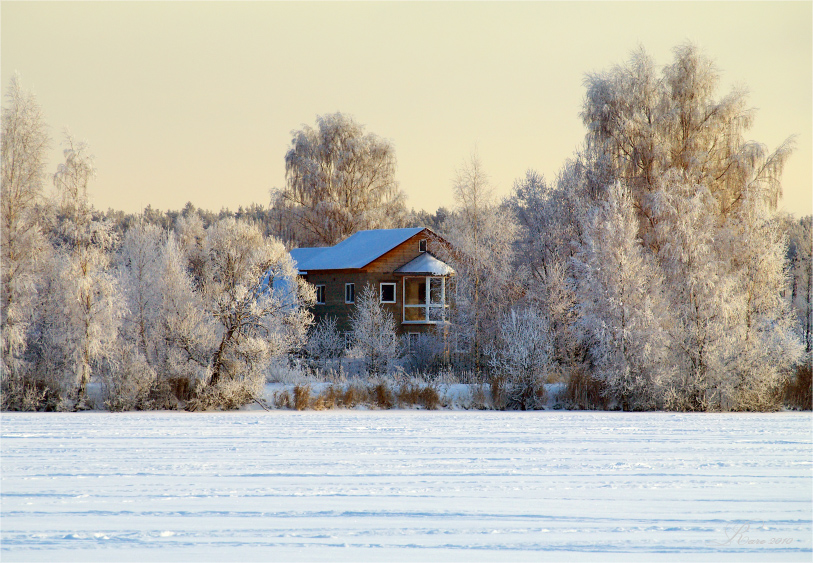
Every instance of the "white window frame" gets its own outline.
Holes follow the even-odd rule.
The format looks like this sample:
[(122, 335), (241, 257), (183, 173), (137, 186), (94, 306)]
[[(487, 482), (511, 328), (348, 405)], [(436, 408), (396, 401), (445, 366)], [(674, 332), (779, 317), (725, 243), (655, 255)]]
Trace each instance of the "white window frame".
[(419, 252), (423, 253), (427, 252), (427, 239), (423, 239), (419, 241)]
[[(384, 303), (393, 304), (397, 302), (397, 284), (393, 282), (381, 282), (379, 291), (380, 303)], [(384, 286), (392, 286), (393, 288), (392, 293), (393, 297), (393, 301), (385, 301), (383, 298), (383, 290)]]
[[(326, 302), (326, 284), (318, 284), (314, 287), (316, 287), (316, 304), (320, 305), (324, 305)], [(322, 299), (320, 302), (319, 298), (320, 292), (321, 287), (321, 295)]]
[[(448, 313), (449, 305), (446, 299), (446, 277), (438, 276), (405, 276), (402, 282), (403, 287), (402, 306), (402, 324), (444, 324), (448, 318)], [(425, 281), (426, 302), (422, 304), (407, 304), (406, 293), (407, 279), (421, 279), (422, 277)], [(431, 279), (441, 280), (441, 302), (438, 304), (432, 304), (431, 299)], [(424, 318), (420, 320), (407, 321), (406, 309), (424, 309)], [(431, 320), (429, 309), (444, 309), (443, 320), (439, 321), (435, 320)]]
[[(345, 283), (345, 304), (355, 304), (355, 283)], [(348, 288), (351, 292), (350, 298), (352, 299), (348, 299)]]

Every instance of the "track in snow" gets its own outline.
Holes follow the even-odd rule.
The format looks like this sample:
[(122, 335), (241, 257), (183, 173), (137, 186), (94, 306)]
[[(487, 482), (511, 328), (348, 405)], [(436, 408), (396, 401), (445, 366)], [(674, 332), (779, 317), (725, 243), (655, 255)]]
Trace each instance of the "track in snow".
[(2, 547), (2, 561), (427, 561), (535, 561), (555, 559), (604, 561), (811, 560), (813, 506), (811, 417), (809, 413), (747, 414), (590, 413), (549, 411), (529, 413), (393, 411), (253, 412), (207, 414), (169, 413), (2, 414)]

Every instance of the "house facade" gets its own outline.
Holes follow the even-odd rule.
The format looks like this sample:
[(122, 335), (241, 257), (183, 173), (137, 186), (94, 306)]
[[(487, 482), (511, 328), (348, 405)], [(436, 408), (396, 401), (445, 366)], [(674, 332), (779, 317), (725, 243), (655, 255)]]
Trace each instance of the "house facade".
[(367, 284), (374, 286), (380, 304), (393, 315), (398, 334), (415, 334), (425, 332), (448, 320), (449, 286), (454, 270), (431, 253), (431, 249), (445, 242), (428, 228), (412, 228), (359, 231), (333, 247), (295, 249), (290, 251), (300, 275), (317, 288), (317, 302), (313, 310), (316, 322), (329, 316), (336, 318), (338, 331), (349, 332), (356, 301)]

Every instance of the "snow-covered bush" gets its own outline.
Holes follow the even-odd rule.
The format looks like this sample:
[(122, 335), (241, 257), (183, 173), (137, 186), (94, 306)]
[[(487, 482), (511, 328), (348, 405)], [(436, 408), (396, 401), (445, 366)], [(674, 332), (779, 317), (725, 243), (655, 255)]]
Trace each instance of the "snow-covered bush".
[(114, 364), (101, 375), (102, 388), (102, 399), (106, 408), (111, 411), (148, 410), (155, 407), (150, 397), (156, 381), (156, 374), (143, 356), (137, 351), (129, 347), (124, 347)]
[(351, 319), (353, 348), (353, 352), (363, 359), (365, 371), (369, 374), (375, 376), (388, 374), (394, 366), (398, 353), (398, 339), (395, 332), (395, 324), (392, 314), (381, 306), (377, 289), (372, 284), (366, 284), (357, 298), (356, 306)]
[(411, 373), (437, 373), (443, 366), (446, 361), (447, 339), (440, 329), (414, 335), (404, 335), (402, 348), (406, 350), (404, 354), (404, 368)]
[(336, 317), (326, 317), (319, 321), (310, 333), (305, 349), (308, 354), (315, 362), (317, 368), (323, 370), (333, 369), (341, 367), (341, 359), (344, 354), (345, 348), (343, 335), (338, 331)]
[(545, 384), (547, 380), (550, 363), (551, 339), (549, 324), (546, 318), (533, 308), (527, 307), (518, 311), (513, 309), (501, 319), (497, 344), (491, 351), (492, 383), (492, 399), (497, 409), (504, 403), (506, 407), (527, 410), (542, 408), (545, 402)]

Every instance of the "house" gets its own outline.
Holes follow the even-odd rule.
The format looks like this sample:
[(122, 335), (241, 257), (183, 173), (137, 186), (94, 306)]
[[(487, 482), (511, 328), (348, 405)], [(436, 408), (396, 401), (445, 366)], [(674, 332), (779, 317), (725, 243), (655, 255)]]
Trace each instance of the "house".
[(291, 254), (301, 276), (317, 288), (317, 302), (313, 311), (317, 322), (326, 317), (336, 317), (339, 331), (346, 332), (351, 331), (351, 320), (355, 307), (356, 298), (368, 283), (373, 286), (383, 307), (393, 314), (398, 334), (412, 334), (425, 332), (434, 326), (444, 323), (448, 317), (450, 277), (454, 275), (453, 269), (429, 251), (446, 242), (428, 228), (409, 228), (359, 231), (333, 247), (292, 249)]

